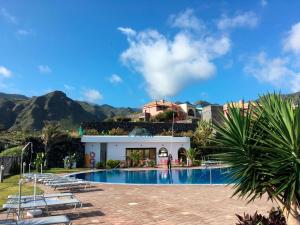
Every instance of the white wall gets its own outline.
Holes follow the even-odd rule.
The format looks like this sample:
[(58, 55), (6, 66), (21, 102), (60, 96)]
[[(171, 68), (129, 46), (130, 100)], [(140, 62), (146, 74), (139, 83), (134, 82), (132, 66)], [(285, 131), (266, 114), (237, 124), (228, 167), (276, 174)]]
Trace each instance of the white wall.
[[(173, 160), (177, 160), (178, 158), (178, 149), (182, 147), (186, 149), (187, 151), (190, 147), (190, 143), (137, 143), (108, 143), (107, 146), (107, 159), (120, 160), (126, 160), (126, 148), (156, 148), (156, 154), (157, 158), (156, 160), (159, 164), (159, 160), (158, 153), (159, 149), (163, 147), (167, 149), (169, 154), (172, 154), (173, 158)], [(91, 151), (95, 152), (95, 158), (96, 162), (100, 161), (100, 143), (85, 143), (85, 153), (89, 155)]]
[(156, 162), (159, 164), (162, 158), (158, 157), (159, 149), (164, 147), (168, 150), (168, 154), (172, 154), (174, 160), (178, 160), (178, 152), (179, 148), (184, 147), (187, 151), (190, 147), (190, 138), (186, 137), (157, 136), (149, 137), (139, 137), (117, 136), (83, 136), (82, 140), (85, 144), (85, 154), (89, 156), (91, 152), (95, 152), (95, 163), (100, 161), (100, 143), (107, 143), (107, 160), (111, 159), (116, 160), (126, 160), (126, 148), (156, 148)]

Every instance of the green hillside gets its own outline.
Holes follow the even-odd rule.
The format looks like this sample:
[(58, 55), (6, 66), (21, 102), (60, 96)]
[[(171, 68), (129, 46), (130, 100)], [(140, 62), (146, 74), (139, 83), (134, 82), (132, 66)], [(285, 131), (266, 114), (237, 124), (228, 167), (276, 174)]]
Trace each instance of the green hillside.
[(45, 121), (57, 121), (65, 128), (77, 128), (82, 122), (101, 121), (117, 116), (125, 116), (139, 110), (131, 108), (117, 108), (107, 105), (96, 105), (85, 102), (72, 100), (71, 98), (67, 97), (65, 93), (60, 91), (54, 91), (45, 95), (29, 98), (25, 96), (19, 95), (0, 93), (0, 130), (4, 130), (8, 129), (13, 130), (41, 130)]

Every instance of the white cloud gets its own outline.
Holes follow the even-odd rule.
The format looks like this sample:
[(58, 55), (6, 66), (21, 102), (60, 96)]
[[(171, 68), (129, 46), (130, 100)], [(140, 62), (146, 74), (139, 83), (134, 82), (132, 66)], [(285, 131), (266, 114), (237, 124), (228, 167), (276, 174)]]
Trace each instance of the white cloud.
[(118, 75), (117, 74), (113, 74), (109, 77), (109, 81), (114, 84), (122, 83), (123, 82), (122, 78)]
[(48, 74), (52, 72), (51, 68), (47, 65), (40, 65), (39, 64), (38, 69), (41, 74)]
[(169, 18), (169, 22), (172, 27), (175, 27), (183, 29), (188, 29), (201, 30), (205, 29), (205, 24), (194, 15), (194, 11), (192, 9), (188, 9), (177, 15), (171, 15)]
[[(188, 21), (187, 15), (193, 18), (191, 21), (195, 21), (196, 17), (189, 11), (177, 16), (173, 16), (172, 21), (176, 21), (177, 26), (184, 29), (175, 34), (173, 38), (167, 37), (155, 30), (150, 29), (140, 32), (133, 31), (130, 27), (131, 32), (126, 32), (129, 45), (128, 49), (121, 54), (121, 58), (122, 62), (133, 69), (144, 77), (147, 87), (147, 91), (150, 96), (155, 99), (172, 96), (176, 94), (181, 90), (189, 83), (194, 81), (207, 79), (214, 75), (216, 71), (216, 67), (213, 62), (213, 60), (226, 54), (230, 49), (230, 39), (226, 36), (217, 36), (212, 34), (207, 35), (208, 32), (202, 32), (201, 34), (193, 32), (195, 26), (190, 24), (196, 24), (196, 22), (191, 23), (179, 23), (177, 18), (186, 18), (179, 21)], [(193, 28), (189, 30), (185, 28)]]
[(12, 76), (12, 72), (10, 70), (3, 66), (0, 66), (0, 77), (3, 76), (1, 77), (8, 78)]
[(294, 24), (291, 29), (288, 33), (288, 34), (285, 40), (284, 41), (284, 50), (292, 52), (300, 55), (300, 22), (297, 22), (299, 23)]
[(239, 27), (249, 27), (251, 28), (255, 27), (258, 23), (259, 19), (257, 15), (253, 12), (249, 11), (248, 12), (240, 13), (237, 14), (233, 17), (229, 17), (225, 15), (223, 15), (221, 19), (218, 21), (217, 25), (220, 30), (224, 30), (231, 29)]
[(137, 35), (136, 34), (136, 33), (133, 29), (126, 27), (118, 27), (117, 29), (126, 35), (131, 36)]
[(0, 14), (5, 18), (8, 22), (16, 24), (18, 23), (17, 18), (9, 13), (5, 8), (1, 8)]
[(71, 91), (75, 90), (75, 87), (72, 86), (67, 84), (64, 84), (64, 88), (67, 90)]
[(94, 103), (104, 98), (103, 97), (103, 96), (98, 90), (94, 89), (87, 89), (83, 92), (84, 98), (84, 99), (88, 101), (88, 102), (92, 102)]
[(293, 92), (300, 91), (300, 71), (296, 71), (291, 67), (290, 62), (288, 58), (281, 57), (273, 58), (269, 58), (265, 52), (261, 52), (254, 57), (250, 59), (248, 65), (245, 66), (245, 72), (253, 76), (261, 82), (265, 82), (273, 85), (279, 88), (286, 88)]
[(262, 7), (264, 7), (268, 5), (268, 4), (267, 0), (261, 0), (260, 3)]

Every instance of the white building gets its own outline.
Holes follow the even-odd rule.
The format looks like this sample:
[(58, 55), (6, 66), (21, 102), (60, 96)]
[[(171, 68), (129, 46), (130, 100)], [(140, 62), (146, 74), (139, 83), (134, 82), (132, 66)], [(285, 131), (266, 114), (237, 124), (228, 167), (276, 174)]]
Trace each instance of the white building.
[(156, 162), (156, 164), (165, 164), (168, 154), (172, 154), (173, 163), (179, 163), (179, 161), (186, 161), (186, 156), (185, 158), (184, 152), (190, 148), (190, 138), (188, 137), (157, 136), (97, 136), (83, 135), (81, 140), (85, 146), (85, 158), (86, 166), (91, 167), (95, 167), (96, 162), (105, 162), (110, 159), (116, 160), (120, 160), (125, 162), (129, 159), (132, 152), (137, 151), (141, 154), (143, 160), (151, 160)]

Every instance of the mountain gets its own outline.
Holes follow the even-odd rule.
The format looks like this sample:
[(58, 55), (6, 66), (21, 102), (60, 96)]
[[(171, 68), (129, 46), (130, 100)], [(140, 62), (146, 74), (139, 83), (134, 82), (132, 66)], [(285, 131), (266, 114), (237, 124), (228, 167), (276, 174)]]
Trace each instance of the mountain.
[(299, 105), (300, 101), (300, 92), (295, 92), (295, 93), (283, 95), (284, 97), (292, 99), (292, 100), (294, 103)]
[[(283, 98), (287, 99), (291, 99), (294, 104), (299, 105), (300, 105), (300, 92), (294, 92), (296, 93), (286, 94), (280, 94)], [(262, 98), (260, 97), (256, 100), (254, 101), (258, 101)]]
[(21, 130), (30, 130), (34, 129), (41, 130), (45, 121), (57, 121), (65, 128), (76, 128), (83, 122), (99, 122), (117, 116), (125, 116), (140, 110), (131, 108), (116, 108), (109, 105), (96, 105), (81, 101), (77, 101), (70, 98), (63, 92), (59, 91), (55, 91), (44, 95), (30, 98), (20, 95), (0, 93), (0, 129)]
[(17, 94), (8, 94), (0, 92), (0, 99), (15, 100), (25, 100), (30, 99), (26, 96)]

